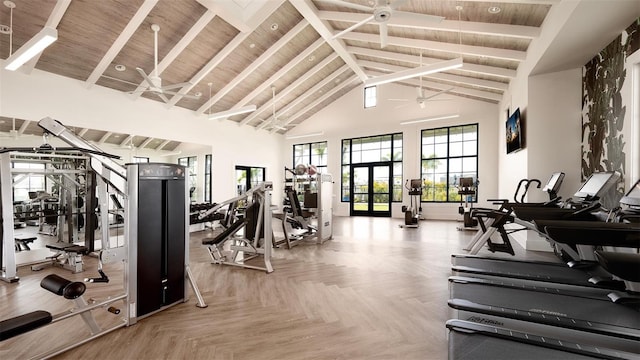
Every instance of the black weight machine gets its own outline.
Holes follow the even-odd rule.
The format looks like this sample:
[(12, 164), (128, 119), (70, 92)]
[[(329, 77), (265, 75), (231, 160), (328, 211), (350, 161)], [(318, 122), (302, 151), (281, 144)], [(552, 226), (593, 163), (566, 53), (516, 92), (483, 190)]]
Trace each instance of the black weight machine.
[[(148, 163), (120, 165), (94, 145), (74, 134), (57, 120), (45, 117), (37, 124), (44, 129), (90, 157), (91, 166), (102, 189), (96, 194), (103, 204), (107, 198), (107, 185), (124, 198), (123, 217), (124, 237), (112, 243), (109, 237), (109, 226), (102, 226), (103, 246), (99, 254), (98, 277), (85, 279), (86, 283), (108, 283), (109, 279), (103, 271), (102, 264), (120, 264), (123, 268), (122, 292), (108, 297), (104, 301), (86, 303), (81, 297), (85, 289), (85, 284), (50, 275), (44, 278), (40, 286), (56, 294), (76, 301), (76, 308), (58, 316), (42, 310), (5, 319), (0, 324), (0, 340), (20, 335), (53, 322), (80, 315), (91, 332), (82, 338), (69, 341), (62, 340), (56, 347), (36, 356), (36, 358), (48, 358), (80, 345), (119, 328), (132, 325), (143, 318), (154, 314), (171, 306), (188, 301), (188, 288), (189, 282), (197, 299), (197, 307), (206, 307), (189, 268), (189, 216), (188, 207), (189, 201), (185, 167), (177, 164)], [(10, 282), (16, 281), (12, 207), (0, 206), (3, 221), (0, 230), (2, 267), (14, 273), (2, 272), (0, 279)], [(121, 314), (114, 302), (121, 302), (122, 313), (119, 320), (103, 326), (98, 325), (90, 311), (105, 307), (110, 313)], [(3, 170), (0, 174), (0, 194), (11, 194), (11, 174)], [(33, 336), (18, 340), (20, 344), (34, 341)], [(0, 160), (6, 163), (10, 158), (0, 155)], [(39, 351), (38, 344), (34, 345), (32, 351)]]
[(457, 227), (457, 230), (477, 230), (478, 221), (471, 216), (473, 209), (473, 199), (470, 203), (469, 198), (473, 198), (477, 193), (477, 186), (478, 182), (474, 182), (474, 177), (460, 177), (458, 185), (458, 193), (460, 196), (460, 205), (458, 209), (458, 213), (463, 216), (463, 227)]
[(405, 182), (405, 187), (408, 191), (410, 198), (410, 207), (402, 206), (402, 210), (404, 214), (404, 224), (399, 226), (405, 228), (419, 228), (419, 221), (422, 214), (421, 200), (422, 192), (422, 179), (407, 179)]

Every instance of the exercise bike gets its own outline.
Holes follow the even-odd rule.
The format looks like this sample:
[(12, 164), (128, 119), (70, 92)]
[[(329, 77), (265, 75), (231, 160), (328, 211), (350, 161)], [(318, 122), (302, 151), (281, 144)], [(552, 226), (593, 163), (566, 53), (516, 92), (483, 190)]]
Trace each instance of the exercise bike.
[(422, 192), (422, 179), (407, 179), (405, 182), (405, 187), (408, 191), (410, 198), (410, 207), (402, 206), (402, 210), (405, 216), (405, 221), (404, 225), (400, 225), (400, 227), (416, 228), (419, 227), (419, 221), (422, 214), (421, 200)]
[(478, 221), (471, 216), (473, 209), (473, 201), (468, 201), (471, 199), (477, 194), (477, 181), (474, 185), (474, 179), (471, 177), (459, 177), (458, 192), (460, 196), (460, 205), (458, 209), (458, 213), (463, 216), (463, 227), (457, 227), (457, 230), (461, 231), (466, 230), (477, 230)]

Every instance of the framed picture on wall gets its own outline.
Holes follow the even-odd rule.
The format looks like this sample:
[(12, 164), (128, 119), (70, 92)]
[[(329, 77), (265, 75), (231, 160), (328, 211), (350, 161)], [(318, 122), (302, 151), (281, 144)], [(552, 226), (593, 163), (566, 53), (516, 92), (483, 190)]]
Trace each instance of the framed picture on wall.
[(518, 151), (522, 149), (524, 144), (524, 137), (522, 132), (521, 121), (521, 113), (518, 107), (513, 113), (509, 115), (506, 124), (506, 153), (509, 154)]

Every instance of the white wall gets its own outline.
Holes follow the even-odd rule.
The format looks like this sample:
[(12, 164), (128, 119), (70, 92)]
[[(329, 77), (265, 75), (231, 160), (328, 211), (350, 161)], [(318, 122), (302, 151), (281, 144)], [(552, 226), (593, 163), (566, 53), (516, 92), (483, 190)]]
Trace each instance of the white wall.
[(219, 202), (235, 196), (234, 166), (239, 164), (265, 167), (267, 171), (267, 180), (274, 182), (274, 200), (279, 202), (281, 198), (283, 177), (281, 170), (285, 160), (281, 157), (283, 144), (281, 135), (272, 135), (265, 131), (256, 131), (250, 127), (240, 127), (231, 121), (208, 121), (204, 115), (196, 115), (193, 111), (175, 107), (168, 109), (163, 103), (142, 98), (134, 100), (124, 93), (95, 85), (89, 88), (83, 82), (36, 70), (29, 75), (24, 74), (19, 71), (11, 72), (0, 70), (0, 116), (12, 117), (36, 121), (47, 116), (57, 119), (67, 126), (71, 126), (132, 134), (138, 136), (162, 138), (197, 144), (210, 148), (213, 155), (213, 187), (212, 200)]
[[(413, 100), (406, 106), (398, 107), (405, 103), (389, 101), (389, 98), (415, 99), (416, 93), (415, 88), (394, 84), (386, 84), (378, 87), (378, 104), (375, 108), (363, 109), (363, 88), (358, 86), (326, 108), (315, 114), (299, 126), (290, 131), (291, 135), (312, 133), (322, 131), (324, 135), (308, 138), (287, 140), (283, 155), (287, 160), (286, 166), (292, 166), (292, 146), (296, 144), (320, 141), (328, 141), (328, 171), (334, 176), (334, 214), (341, 216), (349, 216), (349, 205), (340, 201), (341, 159), (341, 140), (349, 138), (403, 132), (403, 179), (420, 178), (420, 130), (471, 123), (478, 123), (480, 132), (479, 151), (479, 194), (480, 206), (486, 205), (486, 199), (495, 197), (497, 193), (498, 133), (496, 118), (498, 114), (498, 107), (494, 104), (444, 94), (438, 97), (452, 99), (448, 101), (430, 101), (423, 110)], [(457, 219), (459, 216), (457, 212), (458, 204), (425, 204), (423, 206), (423, 217), (434, 219)], [(399, 125), (402, 121), (433, 117), (445, 114), (460, 114), (460, 118), (405, 125)], [(393, 203), (392, 217), (402, 217), (401, 206), (409, 204), (409, 197), (405, 191), (403, 203)]]

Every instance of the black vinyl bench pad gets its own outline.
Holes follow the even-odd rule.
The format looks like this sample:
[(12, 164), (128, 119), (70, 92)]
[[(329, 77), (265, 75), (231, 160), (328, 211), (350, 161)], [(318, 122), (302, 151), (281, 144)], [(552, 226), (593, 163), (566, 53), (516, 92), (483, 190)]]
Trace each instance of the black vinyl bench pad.
[(0, 341), (5, 340), (10, 338), (35, 329), (52, 322), (52, 316), (49, 312), (38, 310), (5, 320), (0, 321)]

